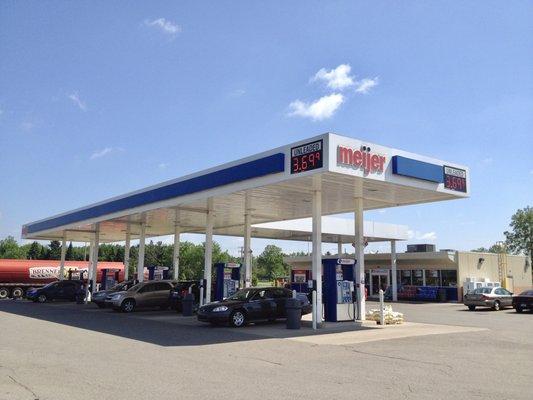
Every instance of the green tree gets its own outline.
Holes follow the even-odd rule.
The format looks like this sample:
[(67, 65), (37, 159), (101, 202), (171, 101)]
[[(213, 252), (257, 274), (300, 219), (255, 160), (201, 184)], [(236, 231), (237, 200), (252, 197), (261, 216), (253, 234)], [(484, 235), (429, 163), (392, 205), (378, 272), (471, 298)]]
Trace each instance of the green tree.
[(0, 241), (0, 258), (5, 259), (22, 259), (26, 257), (23, 251), (20, 247), (18, 243), (13, 236), (9, 236), (4, 239)]
[(59, 260), (61, 256), (61, 243), (56, 240), (52, 240), (54, 241), (50, 241), (49, 248), (48, 259), (53, 260)]
[(39, 259), (42, 246), (37, 242), (35, 241), (31, 243), (31, 244), (27, 254), (27, 258), (32, 260)]
[(74, 260), (73, 255), (73, 246), (71, 241), (68, 246), (66, 251), (65, 258), (67, 260), (72, 261)]
[(517, 212), (512, 216), (510, 226), (512, 230), (504, 232), (508, 249), (515, 254), (519, 254), (521, 253), (531, 257), (533, 252), (533, 207), (527, 206), (526, 208), (517, 210)]
[(262, 253), (257, 257), (257, 277), (260, 279), (266, 279), (270, 281), (278, 277), (288, 276), (289, 270), (289, 266), (283, 262), (283, 254), (281, 248), (274, 245), (267, 245)]

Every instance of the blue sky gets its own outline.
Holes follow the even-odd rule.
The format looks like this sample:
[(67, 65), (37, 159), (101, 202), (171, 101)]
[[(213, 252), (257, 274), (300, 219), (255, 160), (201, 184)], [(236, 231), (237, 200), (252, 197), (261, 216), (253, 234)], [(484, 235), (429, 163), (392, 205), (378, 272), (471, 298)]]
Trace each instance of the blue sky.
[[(24, 223), (320, 133), (330, 131), (468, 165), (471, 169), (471, 199), (369, 212), (365, 219), (410, 225), (413, 235), (411, 242), (435, 242), (439, 248), (471, 249), (501, 240), (514, 210), (533, 204), (533, 3), (524, 1), (501, 2), (356, 2), (350, 1), (240, 2), (158, 1), (142, 2), (74, 2), (4, 1), (0, 3), (0, 237), (19, 234)], [(237, 252), (238, 240), (218, 240), (232, 252)], [(307, 249), (307, 244), (283, 244), (287, 250)], [(254, 240), (253, 248), (257, 253), (266, 242)]]

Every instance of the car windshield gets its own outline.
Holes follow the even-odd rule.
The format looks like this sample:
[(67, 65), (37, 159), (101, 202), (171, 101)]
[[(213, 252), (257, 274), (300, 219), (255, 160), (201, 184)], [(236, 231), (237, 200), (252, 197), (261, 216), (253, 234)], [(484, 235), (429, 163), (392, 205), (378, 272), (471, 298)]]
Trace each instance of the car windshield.
[(42, 287), (43, 289), (45, 288), (49, 288), (57, 284), (57, 282), (53, 282), (49, 283)]
[(244, 301), (249, 300), (256, 292), (256, 290), (252, 289), (242, 289), (244, 290), (240, 290), (231, 296), (228, 297), (227, 300), (231, 300)]
[(126, 290), (127, 286), (127, 283), (123, 282), (124, 283), (120, 283), (114, 286), (109, 289), (111, 291), (121, 291)]
[(143, 283), (137, 283), (137, 284), (133, 286), (126, 291), (130, 292), (135, 292), (143, 286)]
[(479, 288), (475, 289), (473, 293), (476, 294), (490, 294), (492, 292), (492, 288), (484, 287), (483, 288)]

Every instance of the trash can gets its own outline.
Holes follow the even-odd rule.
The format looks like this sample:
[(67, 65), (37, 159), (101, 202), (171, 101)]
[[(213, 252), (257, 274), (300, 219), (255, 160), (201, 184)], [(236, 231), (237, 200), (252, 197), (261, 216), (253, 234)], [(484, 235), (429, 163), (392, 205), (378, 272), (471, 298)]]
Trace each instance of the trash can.
[(187, 293), (182, 301), (182, 315), (185, 316), (192, 316), (193, 314), (194, 295), (191, 293)]
[(287, 329), (300, 329), (301, 325), (301, 308), (302, 308), (300, 300), (293, 298), (289, 298), (286, 302), (286, 311), (287, 315), (286, 326)]
[(447, 292), (445, 288), (440, 288), (438, 289), (437, 298), (439, 302), (446, 302), (447, 300)]

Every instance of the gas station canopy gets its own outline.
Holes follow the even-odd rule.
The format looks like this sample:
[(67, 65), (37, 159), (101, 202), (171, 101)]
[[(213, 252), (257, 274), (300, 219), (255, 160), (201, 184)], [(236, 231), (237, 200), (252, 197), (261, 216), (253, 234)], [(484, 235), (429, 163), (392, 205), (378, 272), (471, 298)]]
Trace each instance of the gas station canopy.
[[(322, 216), (354, 212), (354, 198), (363, 199), (363, 210), (369, 210), (462, 198), (469, 196), (469, 173), (467, 167), (331, 133), (327, 133), (169, 181), (24, 225), (21, 233), (24, 239), (51, 240), (67, 239), (73, 241), (86, 242), (92, 239), (98, 222), (101, 242), (123, 241), (128, 230), (133, 235), (139, 234), (141, 224), (145, 226), (146, 238), (173, 234), (178, 223), (182, 233), (206, 233), (206, 216), (210, 210), (214, 216), (213, 234), (242, 236), (245, 224), (245, 213), (251, 217), (253, 235), (259, 237), (273, 237), (268, 232), (273, 226), (260, 224), (311, 217), (313, 192), (321, 190)], [(302, 234), (298, 229), (289, 229), (290, 235)]]
[[(312, 231), (312, 218), (301, 219), (258, 224), (252, 226), (252, 237), (287, 240), (311, 241)], [(322, 242), (327, 243), (352, 243), (355, 235), (355, 228), (353, 219), (326, 216), (322, 218)], [(399, 241), (408, 239), (408, 227), (404, 225), (398, 225), (378, 222), (364, 221), (363, 229), (366, 242)]]

